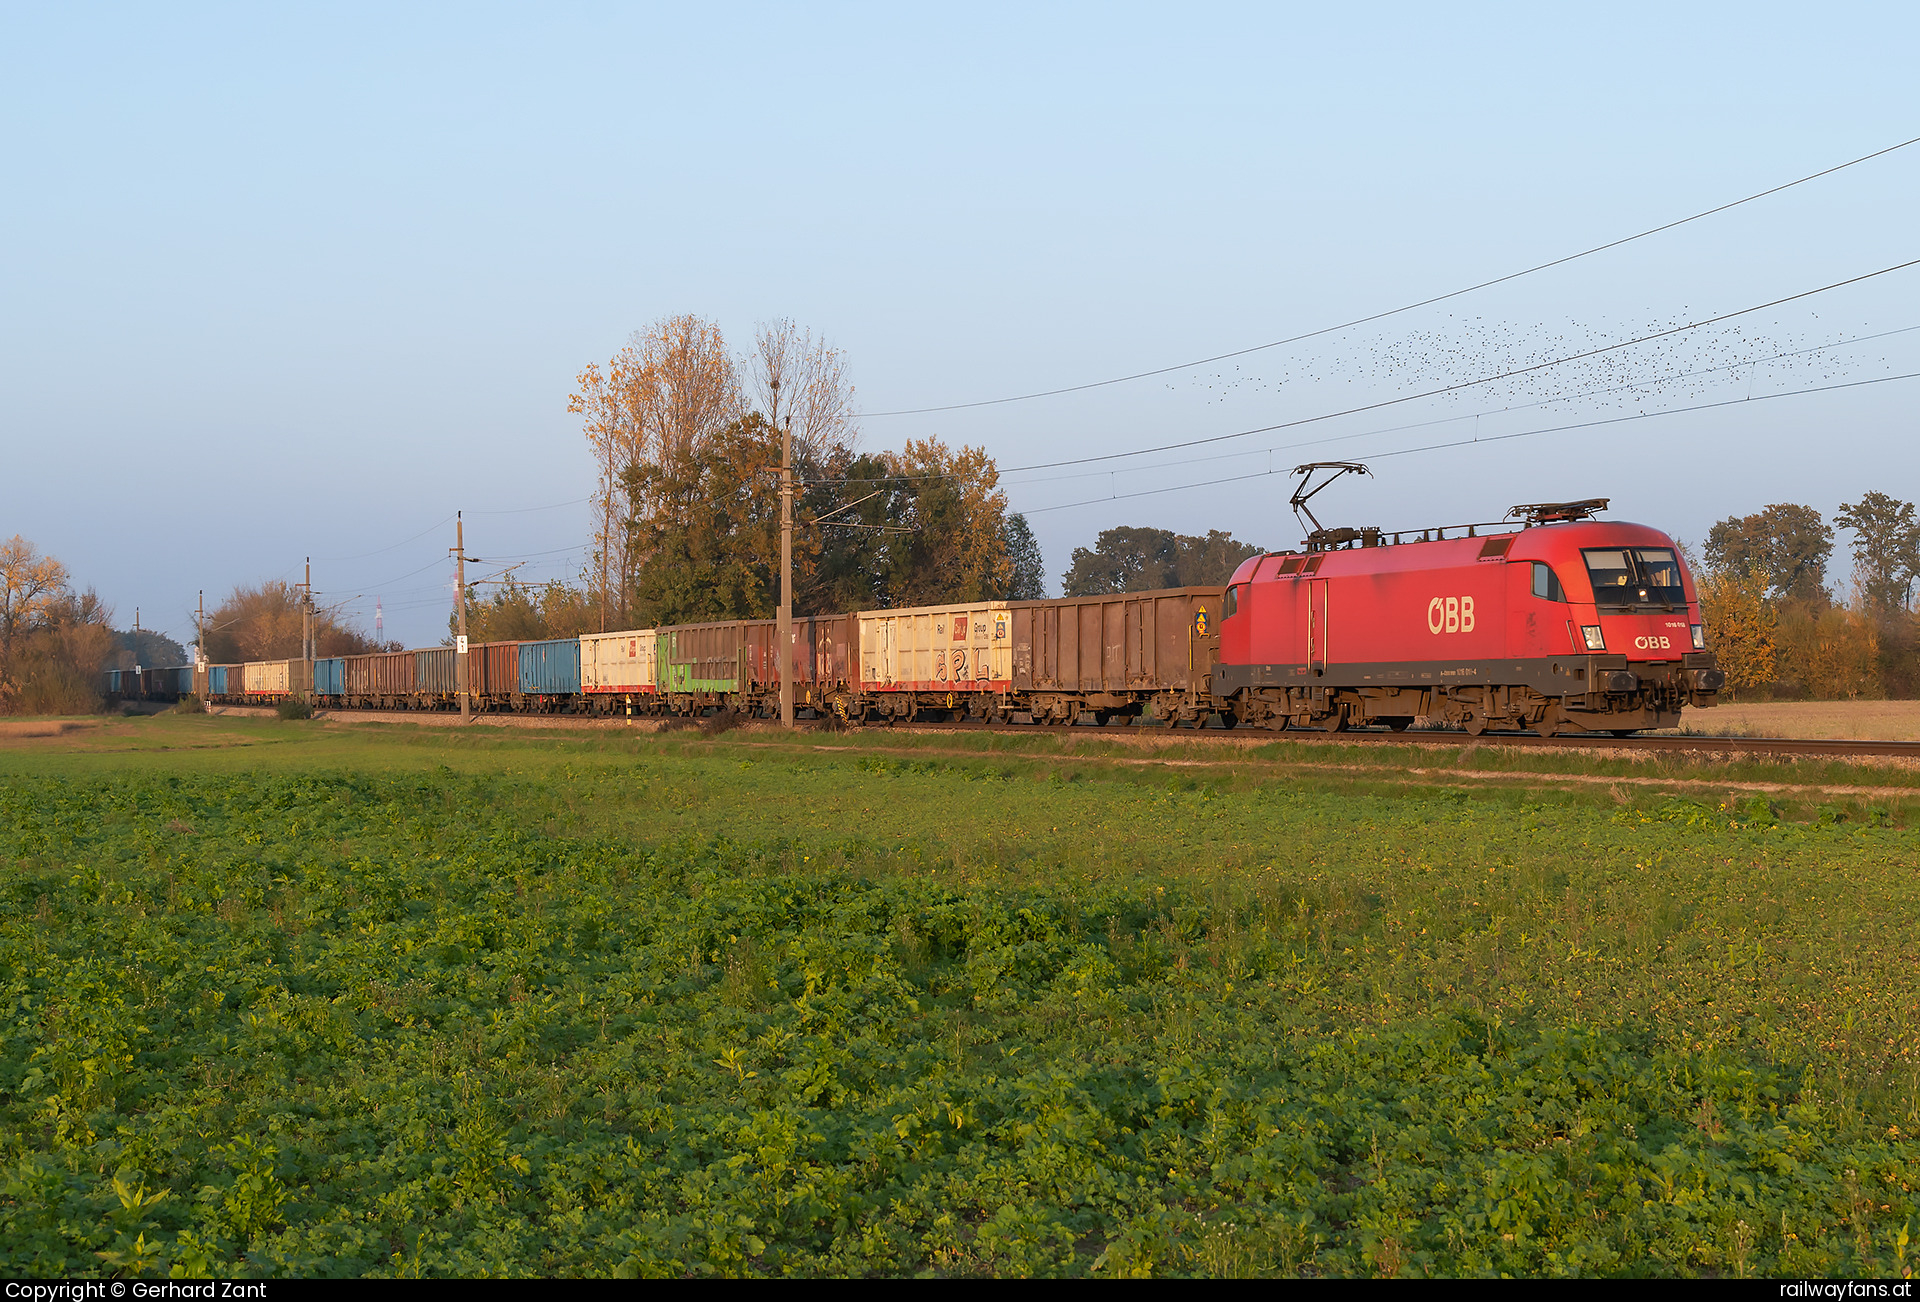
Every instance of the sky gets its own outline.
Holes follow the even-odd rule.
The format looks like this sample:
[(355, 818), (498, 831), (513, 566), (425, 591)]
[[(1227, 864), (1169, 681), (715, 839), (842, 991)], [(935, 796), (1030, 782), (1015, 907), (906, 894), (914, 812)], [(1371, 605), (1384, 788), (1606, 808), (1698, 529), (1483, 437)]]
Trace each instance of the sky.
[[(692, 311), (745, 350), (758, 323), (792, 317), (846, 352), (870, 451), (928, 435), (990, 451), (1042, 544), (1055, 590), (1074, 550), (1114, 525), (1220, 530), (1273, 549), (1298, 543), (1285, 470), (1307, 459), (1360, 458), (1375, 472), (1314, 499), (1324, 522), (1400, 529), (1498, 519), (1514, 503), (1606, 495), (1614, 513), (1698, 542), (1715, 520), (1791, 500), (1831, 513), (1869, 488), (1920, 499), (1919, 381), (1920, 317), (1920, 266), (1625, 348), (1617, 345), (1920, 259), (1920, 144), (1646, 239), (1411, 312), (1221, 362), (1046, 398), (887, 416), (1085, 384), (1251, 348), (1445, 294), (1663, 224), (1920, 136), (1920, 11), (1911, 6), (990, 6), (12, 6), (0, 8), (0, 533), (24, 535), (141, 624), (190, 642), (196, 598), (312, 569), (319, 601), (413, 646), (446, 635), (454, 511), (464, 511), (469, 552), (528, 578), (575, 577), (584, 565), (593, 470), (568, 398), (576, 374), (656, 318)], [(1595, 349), (1608, 351), (1491, 384), (1478, 380)], [(1163, 453), (1029, 469), (1201, 440)]]

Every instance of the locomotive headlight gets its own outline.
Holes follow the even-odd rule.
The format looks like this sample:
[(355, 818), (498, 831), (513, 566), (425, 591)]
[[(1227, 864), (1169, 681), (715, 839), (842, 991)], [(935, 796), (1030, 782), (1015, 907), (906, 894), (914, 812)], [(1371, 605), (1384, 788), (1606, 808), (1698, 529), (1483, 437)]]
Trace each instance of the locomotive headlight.
[(1604, 651), (1605, 647), (1601, 626), (1582, 626), (1582, 632), (1587, 649), (1597, 652)]
[(1705, 650), (1704, 626), (1700, 624), (1692, 624), (1690, 628), (1692, 647), (1696, 650)]

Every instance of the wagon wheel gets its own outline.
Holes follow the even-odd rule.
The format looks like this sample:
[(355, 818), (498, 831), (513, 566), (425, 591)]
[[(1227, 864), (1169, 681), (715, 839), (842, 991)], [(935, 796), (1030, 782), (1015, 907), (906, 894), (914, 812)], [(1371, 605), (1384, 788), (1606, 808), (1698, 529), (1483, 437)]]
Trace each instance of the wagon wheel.
[(1535, 730), (1542, 739), (1550, 739), (1564, 731), (1565, 726), (1557, 711), (1549, 710), (1534, 726)]
[(1641, 730), (1633, 728), (1625, 728), (1623, 729), (1610, 729), (1611, 733), (1614, 737), (1621, 738), (1631, 737), (1637, 734)]
[(1390, 730), (1396, 733), (1405, 732), (1414, 721), (1412, 716), (1393, 716), (1384, 718), (1380, 721), (1385, 723)]
[(1468, 716), (1464, 721), (1464, 729), (1469, 736), (1477, 737), (1483, 735), (1489, 723), (1484, 715), (1476, 713)]

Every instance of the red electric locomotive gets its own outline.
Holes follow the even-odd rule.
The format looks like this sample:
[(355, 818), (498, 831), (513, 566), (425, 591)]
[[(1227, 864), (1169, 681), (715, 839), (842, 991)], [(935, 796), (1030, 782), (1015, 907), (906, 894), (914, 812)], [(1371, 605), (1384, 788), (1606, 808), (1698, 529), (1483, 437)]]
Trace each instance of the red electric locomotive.
[[(1322, 529), (1304, 502), (1342, 472), (1366, 470), (1351, 463), (1319, 463), (1296, 470), (1305, 477), (1293, 503), (1313, 522), (1305, 551), (1253, 557), (1236, 571), (1225, 599), (1212, 691), (1239, 725), (1318, 727), (1331, 731), (1371, 722), (1403, 730), (1418, 716), (1447, 720), (1476, 735), (1491, 727), (1532, 728), (1544, 735), (1575, 731), (1629, 732), (1677, 725), (1682, 705), (1711, 706), (1725, 680), (1706, 644), (1694, 584), (1671, 537), (1647, 526), (1594, 520), (1605, 499), (1514, 508), (1501, 523), (1391, 535), (1376, 529)], [(1313, 470), (1334, 472), (1310, 490)]]

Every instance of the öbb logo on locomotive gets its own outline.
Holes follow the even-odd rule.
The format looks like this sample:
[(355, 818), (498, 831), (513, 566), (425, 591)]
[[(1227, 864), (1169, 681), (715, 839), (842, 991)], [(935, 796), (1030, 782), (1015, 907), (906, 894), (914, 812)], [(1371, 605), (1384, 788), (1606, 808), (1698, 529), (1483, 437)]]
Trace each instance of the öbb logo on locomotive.
[(1474, 598), (1470, 595), (1433, 597), (1427, 608), (1427, 622), (1430, 632), (1436, 635), (1444, 633), (1473, 632), (1475, 625), (1475, 613)]

